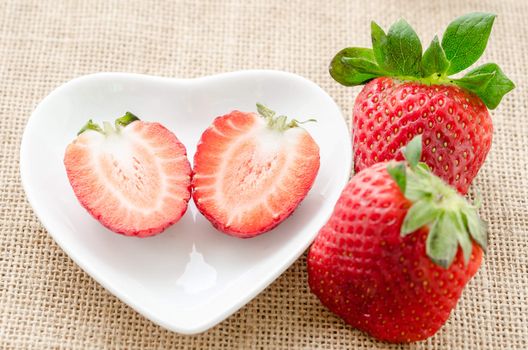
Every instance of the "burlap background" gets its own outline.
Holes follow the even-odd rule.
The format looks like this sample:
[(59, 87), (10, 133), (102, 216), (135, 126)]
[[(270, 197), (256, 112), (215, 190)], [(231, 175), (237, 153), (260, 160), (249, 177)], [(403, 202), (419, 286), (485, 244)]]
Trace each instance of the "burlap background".
[(183, 336), (169, 332), (151, 323), (108, 293), (81, 270), (59, 249), (39, 223), (26, 201), (20, 184), (18, 163), (19, 145), (25, 123), (37, 103), (56, 86), (74, 77), (100, 71), (120, 71), (188, 78), (247, 68), (267, 68), (287, 70), (307, 77), (318, 83), (336, 99), (346, 115), (350, 114), (357, 89), (344, 88), (333, 82), (327, 73), (328, 61), (337, 50), (350, 44), (369, 45), (369, 20), (374, 19), (384, 26), (404, 15), (427, 41), (455, 16), (473, 10), (493, 11), (499, 14), (486, 57), (499, 63), (518, 87), (493, 114), (496, 129), (492, 151), (476, 181), (484, 202), (482, 213), (490, 222), (491, 245), (484, 264), (470, 285), (446, 326), (430, 340), (401, 348), (420, 349), (526, 349), (528, 345), (528, 219), (526, 215), (528, 192), (528, 94), (527, 90), (528, 30), (528, 3), (524, 0), (380, 1), (281, 1), (277, 0), (183, 1), (0, 1), (0, 295), (0, 348), (69, 348), (84, 349), (115, 348), (275, 349), (333, 349), (400, 348), (377, 342), (348, 327), (321, 306), (306, 286), (305, 259), (301, 258), (274, 283), (248, 305), (214, 329), (197, 336)]

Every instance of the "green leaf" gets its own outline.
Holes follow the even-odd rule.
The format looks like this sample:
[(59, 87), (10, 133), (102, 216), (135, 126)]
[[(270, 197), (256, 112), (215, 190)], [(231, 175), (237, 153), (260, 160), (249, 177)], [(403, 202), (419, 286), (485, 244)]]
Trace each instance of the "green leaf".
[(422, 53), (422, 48), (419, 37), (410, 25), (405, 20), (401, 19), (390, 27), (386, 39), (386, 46), (383, 51), (385, 52), (384, 65), (379, 65), (382, 67), (388, 67), (388, 70), (399, 75), (408, 76), (419, 76)]
[(458, 18), (449, 24), (442, 38), (442, 47), (448, 60), (450, 61), (450, 65), (447, 71), (448, 75), (454, 74), (461, 71), (475, 63), (485, 50), (492, 27), (496, 15), (488, 13), (469, 13)]
[(466, 266), (470, 259), (472, 250), (472, 245), (471, 241), (470, 236), (467, 231), (466, 226), (462, 218), (462, 213), (459, 211), (451, 212), (445, 214), (449, 216), (449, 218), (453, 225), (454, 233), (456, 236), (458, 242), (462, 249), (465, 262)]
[(77, 134), (77, 136), (88, 130), (91, 130), (103, 133), (103, 131), (101, 127), (96, 123), (93, 122), (91, 118), (80, 130)]
[(422, 77), (428, 77), (434, 74), (439, 74), (441, 75), (445, 73), (449, 66), (449, 62), (447, 59), (444, 51), (440, 45), (439, 40), (436, 35), (428, 48), (424, 53), (421, 62), (422, 68)]
[(485, 88), (493, 78), (495, 75), (495, 73), (482, 73), (480, 74), (475, 74), (467, 75), (461, 78), (457, 79), (453, 79), (453, 82), (458, 85), (469, 90), (475, 91), (481, 88)]
[(369, 57), (371, 55), (365, 55), (365, 57), (343, 57), (342, 62), (349, 65), (360, 73), (373, 74), (380, 76), (387, 73), (378, 66), (373, 54)]
[(401, 230), (401, 235), (404, 236), (417, 230), (426, 225), (431, 223), (435, 221), (439, 214), (439, 209), (435, 206), (431, 200), (421, 200), (414, 203), (408, 211), (404, 219)]
[(351, 58), (359, 58), (370, 61), (374, 58), (372, 49), (351, 47), (353, 48), (346, 48), (340, 51), (332, 60), (330, 64), (329, 71), (334, 80), (345, 86), (350, 86), (361, 85), (378, 76), (376, 73), (361, 73), (350, 64), (345, 61), (344, 58), (350, 59)]
[(387, 69), (386, 62), (387, 36), (381, 27), (373, 21), (371, 23), (371, 37), (373, 50), (373, 54), (377, 62), (378, 66)]
[(417, 166), (417, 170), (419, 170), (423, 172), (431, 172), (431, 170), (429, 166), (425, 163), (423, 162), (419, 162)]
[(400, 162), (395, 165), (393, 163), (389, 163), (387, 166), (387, 171), (399, 187), (402, 194), (405, 194), (406, 188), (406, 168), (404, 163)]
[(422, 136), (421, 134), (414, 137), (407, 145), (403, 150), (403, 154), (405, 158), (409, 164), (411, 168), (415, 168), (418, 164), (420, 160), (422, 151)]
[(466, 209), (468, 208), (462, 210), (462, 218), (471, 236), (480, 247), (485, 251), (487, 248), (487, 239), (488, 241), (486, 223), (478, 216), (477, 212), (474, 208)]
[(458, 249), (458, 242), (456, 237), (453, 233), (453, 224), (449, 217), (443, 214), (433, 223), (426, 241), (426, 254), (434, 263), (447, 269), (453, 261)]
[[(408, 179), (406, 188), (405, 197), (411, 201), (411, 202), (415, 202), (432, 198), (433, 196), (431, 189), (426, 187), (427, 182), (422, 180), (417, 182), (415, 177), (411, 175), (411, 176), (407, 175)], [(411, 180), (412, 177), (412, 182)]]
[(434, 176), (431, 172), (426, 170), (419, 165), (423, 163), (419, 163), (415, 168), (410, 168), (407, 172), (407, 183), (405, 195), (407, 199), (414, 203), (424, 200), (428, 200), (433, 198), (433, 192), (438, 189), (435, 187), (436, 181), (434, 181)]
[(275, 116), (276, 112), (272, 110), (260, 103), (256, 103), (257, 110), (260, 116), (261, 116), (267, 120), (269, 121), (270, 120)]
[(139, 118), (130, 112), (126, 112), (126, 114), (122, 117), (115, 120), (115, 126), (117, 130), (120, 127), (124, 127), (135, 121), (139, 120)]
[(506, 76), (497, 64), (493, 63), (488, 63), (474, 69), (469, 72), (462, 78), (453, 80), (454, 83), (473, 92), (479, 96), (489, 109), (495, 109), (499, 104), (505, 94), (506, 94), (515, 88), (515, 84)]

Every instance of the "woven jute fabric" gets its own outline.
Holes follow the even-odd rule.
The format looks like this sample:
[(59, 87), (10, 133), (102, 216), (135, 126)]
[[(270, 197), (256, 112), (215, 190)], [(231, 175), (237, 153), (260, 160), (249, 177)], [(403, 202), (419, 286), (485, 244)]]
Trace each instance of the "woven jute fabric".
[[(244, 0), (210, 1), (77, 1), (1, 0), (0, 8), (0, 348), (34, 348), (99, 349), (103, 348), (202, 349), (528, 349), (528, 90), (527, 78), (528, 42), (528, 4), (525, 0), (361, 1)], [(461, 300), (445, 326), (430, 340), (410, 345), (392, 345), (379, 342), (348, 326), (324, 308), (308, 290), (304, 255), (256, 298), (221, 324), (201, 335), (185, 336), (167, 331), (144, 318), (105, 290), (78, 267), (54, 242), (39, 222), (25, 198), (19, 175), (19, 148), (24, 126), (36, 104), (61, 83), (85, 74), (104, 71), (118, 71), (187, 78), (243, 69), (264, 68), (286, 70), (309, 78), (329, 92), (349, 117), (358, 88), (345, 88), (332, 81), (327, 71), (329, 60), (341, 48), (352, 45), (368, 47), (370, 22), (373, 18), (385, 28), (400, 17), (406, 18), (427, 42), (457, 15), (476, 10), (495, 12), (498, 16), (484, 60), (498, 62), (518, 86), (492, 114), (495, 130), (492, 150), (474, 184), (479, 190), (483, 203), (482, 214), (489, 222), (490, 246), (481, 269), (466, 289)]]

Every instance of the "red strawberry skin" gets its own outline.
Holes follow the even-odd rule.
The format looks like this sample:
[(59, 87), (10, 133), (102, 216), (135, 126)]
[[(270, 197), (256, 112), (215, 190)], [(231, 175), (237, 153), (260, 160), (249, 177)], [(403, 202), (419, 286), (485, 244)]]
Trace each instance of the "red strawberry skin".
[(254, 113), (234, 111), (226, 115), (216, 118), (211, 126), (204, 131), (195, 153), (192, 186), (194, 190), (193, 198), (199, 211), (220, 231), (241, 238), (250, 238), (268, 231), (277, 226), (291, 214), (305, 197), (314, 183), (319, 167), (319, 148), (308, 132), (298, 126), (281, 131), (270, 129), (263, 118)]
[(66, 149), (64, 163), (71, 186), (81, 205), (95, 218), (110, 230), (127, 236), (148, 237), (161, 232), (179, 220), (185, 212), (191, 195), (190, 187), (191, 171), (185, 148), (173, 133), (158, 123), (135, 121), (122, 129), (118, 135), (107, 136), (97, 131), (86, 131), (79, 135)]
[(351, 325), (381, 340), (392, 342), (411, 342), (425, 339), (433, 335), (445, 323), (456, 304), (465, 285), (477, 271), (481, 263), (482, 249), (473, 242), (473, 251), (468, 265), (464, 264), (462, 252), (460, 248), (451, 266), (447, 270), (435, 264), (426, 256), (425, 245), (428, 229), (423, 228), (403, 238), (400, 234), (401, 225), (411, 204), (403, 195), (386, 170), (387, 163), (379, 163), (356, 174), (344, 190), (329, 221), (320, 231), (308, 254), (308, 272), (310, 288), (323, 304)]
[(376, 163), (396, 158), (402, 159), (398, 150), (407, 144), (415, 135), (422, 134), (424, 142), (422, 160), (429, 165), (432, 171), (463, 194), (467, 193), (469, 186), (483, 164), (491, 146), (493, 128), (491, 118), (485, 105), (477, 96), (454, 85), (427, 85), (416, 82), (400, 82), (388, 77), (381, 77), (368, 82), (357, 97), (354, 107), (352, 127), (353, 141), (354, 170), (358, 172)]

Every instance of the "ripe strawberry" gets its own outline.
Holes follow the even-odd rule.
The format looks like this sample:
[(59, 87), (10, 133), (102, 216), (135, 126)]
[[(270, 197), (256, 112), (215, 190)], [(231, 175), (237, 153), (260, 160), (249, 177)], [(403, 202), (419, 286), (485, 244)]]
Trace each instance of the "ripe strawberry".
[(405, 145), (416, 135), (424, 134), (424, 146), (423, 159), (435, 173), (462, 193), (466, 193), (473, 179), (484, 162), (491, 145), (493, 128), (491, 119), (485, 106), (477, 96), (453, 85), (429, 85), (413, 82), (396, 82), (391, 78), (384, 77), (375, 79), (368, 83), (357, 97), (352, 121), (354, 153), (354, 168), (357, 172), (379, 162), (395, 158), (398, 149)]
[(319, 298), (323, 304), (351, 325), (381, 340), (392, 342), (408, 342), (421, 340), (432, 336), (446, 321), (459, 298), (465, 285), (477, 271), (481, 263), (482, 251), (486, 244), (485, 224), (479, 218), (475, 207), (471, 205), (452, 188), (430, 172), (425, 163), (418, 163), (422, 139), (418, 137), (412, 141), (405, 152), (409, 165), (395, 161), (378, 163), (361, 171), (353, 177), (343, 192), (328, 223), (321, 229), (308, 254), (308, 271), (310, 288)]
[(449, 77), (472, 65), (483, 54), (496, 15), (481, 13), (473, 13), (458, 18), (448, 26), (441, 43), (436, 36), (430, 46), (423, 54), (420, 40), (412, 28), (403, 20), (396, 22), (386, 34), (376, 23), (372, 22), (372, 37), (373, 49), (359, 48), (346, 48), (336, 55), (330, 66), (330, 73), (339, 83), (349, 86), (367, 83), (357, 98), (354, 106), (352, 126), (354, 155), (354, 167), (357, 172), (379, 162), (392, 159), (398, 155), (397, 150), (405, 145), (416, 135), (423, 134), (425, 145), (422, 160), (429, 165), (433, 172), (465, 194), (482, 165), (491, 146), (493, 126), (486, 106), (491, 109), (496, 108), (503, 96), (515, 87), (495, 63), (485, 64), (470, 71), (462, 78)]
[(67, 147), (64, 159), (67, 174), (75, 194), (83, 207), (105, 226), (114, 232), (130, 236), (145, 237), (159, 233), (179, 220), (185, 213), (190, 196), (190, 180), (191, 170), (185, 148), (178, 140), (174, 134), (158, 123), (140, 121), (131, 112), (115, 121), (115, 128), (105, 121), (102, 128), (90, 120), (79, 133), (77, 138)]
[(313, 184), (319, 168), (319, 148), (308, 132), (299, 126), (296, 120), (288, 122), (285, 116), (276, 117), (274, 112), (261, 105), (257, 105), (259, 114), (234, 111), (227, 115), (216, 118), (212, 125), (203, 133), (194, 158), (194, 173), (192, 183), (194, 190), (193, 197), (199, 211), (218, 229), (231, 235), (243, 238), (252, 237), (272, 229), (289, 216), (304, 198)]

